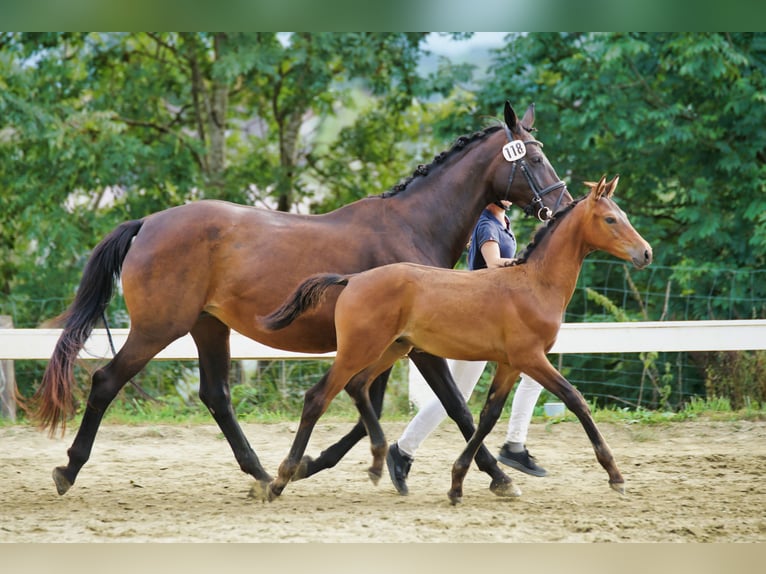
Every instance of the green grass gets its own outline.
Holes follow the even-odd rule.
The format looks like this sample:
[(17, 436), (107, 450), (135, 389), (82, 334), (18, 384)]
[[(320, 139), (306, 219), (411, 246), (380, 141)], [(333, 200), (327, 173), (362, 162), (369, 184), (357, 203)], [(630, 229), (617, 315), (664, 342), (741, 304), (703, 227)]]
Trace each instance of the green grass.
[[(594, 419), (598, 423), (620, 423), (649, 425), (696, 420), (709, 421), (766, 421), (766, 405), (748, 401), (743, 409), (732, 410), (729, 400), (720, 398), (703, 399), (693, 399), (682, 409), (676, 412), (611, 407), (603, 408), (590, 404)], [(171, 398), (156, 402), (141, 401), (132, 397), (116, 401), (110, 408), (105, 418), (107, 424), (143, 425), (150, 424), (215, 424), (212, 416), (198, 400), (190, 404)], [(300, 408), (271, 407), (255, 407), (237, 415), (238, 421), (248, 423), (270, 423), (300, 420)], [(347, 395), (341, 394), (333, 402), (323, 418), (327, 420), (355, 422), (358, 416), (353, 403)], [(407, 422), (415, 413), (408, 402), (395, 394), (393, 398), (387, 396), (383, 416), (384, 421)], [(537, 408), (532, 422), (552, 425), (565, 421), (570, 422), (578, 420), (568, 409), (561, 417), (550, 418), (544, 415), (542, 407)], [(480, 405), (470, 404), (475, 420), (480, 412)], [(0, 418), (0, 426), (8, 426), (15, 423)], [(28, 424), (21, 413), (17, 424)], [(79, 415), (69, 424), (79, 426)], [(506, 407), (506, 415), (510, 407), (510, 402)]]

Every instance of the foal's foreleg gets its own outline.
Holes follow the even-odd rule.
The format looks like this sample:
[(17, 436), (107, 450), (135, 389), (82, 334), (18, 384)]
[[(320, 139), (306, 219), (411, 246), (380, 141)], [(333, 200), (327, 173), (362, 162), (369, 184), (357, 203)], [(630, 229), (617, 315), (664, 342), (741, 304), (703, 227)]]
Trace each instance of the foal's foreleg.
[(471, 461), (476, 454), (478, 449), (482, 447), (484, 438), (490, 433), (499, 418), (510, 391), (520, 372), (511, 369), (506, 365), (499, 364), (497, 369), (496, 374), (488, 394), (487, 399), (481, 413), (476, 430), (468, 440), (465, 449), (453, 464), (452, 473), (452, 484), (448, 496), (453, 505), (462, 501), (464, 479), (470, 467)]
[(536, 380), (544, 387), (564, 402), (568, 409), (575, 414), (580, 421), (593, 446), (598, 461), (608, 474), (610, 487), (619, 493), (624, 494), (624, 480), (615, 462), (611, 451), (593, 419), (589, 408), (581, 393), (570, 384), (550, 363), (547, 358), (543, 357), (533, 365), (525, 366), (523, 371)]

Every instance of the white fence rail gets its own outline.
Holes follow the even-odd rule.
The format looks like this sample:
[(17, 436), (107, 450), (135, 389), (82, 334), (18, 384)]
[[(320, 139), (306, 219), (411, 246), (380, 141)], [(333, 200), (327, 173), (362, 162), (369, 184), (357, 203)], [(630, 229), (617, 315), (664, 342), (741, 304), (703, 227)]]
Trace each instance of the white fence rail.
[[(730, 320), (726, 321), (687, 321), (608, 323), (564, 323), (557, 341), (550, 354), (640, 352), (653, 351), (680, 352), (689, 351), (766, 350), (766, 320)], [(0, 360), (49, 359), (60, 334), (61, 329), (0, 329)], [(251, 340), (233, 331), (230, 341), (232, 359), (260, 359), (283, 360), (320, 359), (332, 358), (334, 353), (316, 354), (291, 352), (269, 347)], [(191, 336), (187, 335), (166, 347), (156, 358), (162, 360), (197, 360), (197, 352)], [(104, 359), (112, 356), (105, 329), (95, 329), (80, 355), (81, 359)], [(128, 329), (112, 329), (111, 333), (116, 348), (120, 349), (127, 337)]]
[[(762, 350), (766, 349), (766, 320), (731, 320), (719, 321), (642, 322), (628, 323), (566, 323), (562, 325), (557, 341), (550, 354), (639, 352), (658, 351), (670, 352)], [(50, 359), (61, 329), (0, 329), (0, 360)], [(282, 360), (327, 359), (334, 357), (334, 353), (316, 354), (298, 353), (272, 348), (253, 341), (234, 331), (230, 338), (231, 358), (237, 360), (251, 359)], [(105, 329), (95, 329), (80, 355), (81, 359), (107, 359), (113, 355)], [(197, 352), (192, 338), (188, 335), (171, 344), (155, 357), (161, 360), (197, 360)], [(409, 396), (418, 406), (433, 394), (416, 369), (409, 369)], [(127, 337), (128, 329), (113, 329), (111, 333), (116, 350), (122, 347)]]

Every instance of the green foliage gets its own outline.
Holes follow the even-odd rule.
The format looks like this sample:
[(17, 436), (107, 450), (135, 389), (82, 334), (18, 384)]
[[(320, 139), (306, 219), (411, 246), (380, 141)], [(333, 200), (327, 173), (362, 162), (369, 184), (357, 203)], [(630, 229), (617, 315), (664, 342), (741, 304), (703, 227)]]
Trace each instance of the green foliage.
[(734, 352), (724, 352), (705, 353), (706, 390), (708, 397), (725, 397), (735, 409), (744, 408), (749, 402), (766, 403), (766, 351)]
[[(642, 272), (587, 262), (566, 317), (586, 320), (766, 318), (766, 166), (766, 33), (553, 33), (509, 34), (506, 45), (494, 52), (489, 75), (472, 64), (438, 59), (428, 71), (421, 69), (424, 33), (0, 33), (0, 313), (12, 315), (17, 327), (32, 327), (62, 311), (71, 299), (90, 250), (116, 223), (204, 197), (303, 211), (322, 212), (387, 189), (448, 146), (458, 136), (486, 126), (508, 98), (519, 111), (536, 101), (538, 136), (558, 173), (568, 179), (573, 196), (584, 190), (579, 182), (620, 172), (617, 200), (654, 248), (655, 264)], [(736, 406), (758, 398), (754, 386), (738, 388), (739, 380), (762, 381), (760, 363), (745, 357), (697, 361), (698, 378), (690, 376), (664, 354), (607, 358), (607, 365), (633, 404), (681, 409), (692, 398), (706, 392), (728, 397)], [(179, 380), (191, 377), (182, 367), (158, 363), (142, 374), (144, 385), (176, 400)], [(592, 380), (596, 358), (566, 357), (564, 373)], [(116, 296), (108, 311), (111, 326), (128, 325), (124, 302)], [(514, 228), (519, 238), (531, 235), (536, 223), (513, 212)], [(33, 389), (41, 368), (35, 363), (17, 379), (24, 390)], [(235, 387), (244, 410), (266, 391)], [(639, 393), (648, 379), (649, 398)], [(594, 393), (601, 401), (613, 391)]]
[[(766, 263), (766, 143), (764, 94), (766, 90), (766, 34), (680, 34), (676, 33), (564, 34), (528, 34), (510, 43), (498, 54), (493, 75), (479, 93), (479, 110), (495, 108), (503, 98), (537, 100), (538, 118), (545, 131), (546, 152), (559, 171), (570, 174), (573, 195), (578, 195), (581, 181), (592, 180), (605, 173), (622, 175), (617, 198), (636, 226), (654, 246), (656, 264), (679, 267), (677, 279), (684, 280), (684, 269), (713, 265), (749, 269), (763, 268)], [(711, 291), (711, 283), (703, 279), (692, 286), (699, 293)], [(710, 310), (703, 306), (696, 307), (693, 318), (710, 318)], [(672, 319), (679, 310), (670, 307), (667, 318)], [(763, 295), (766, 286), (755, 286)]]

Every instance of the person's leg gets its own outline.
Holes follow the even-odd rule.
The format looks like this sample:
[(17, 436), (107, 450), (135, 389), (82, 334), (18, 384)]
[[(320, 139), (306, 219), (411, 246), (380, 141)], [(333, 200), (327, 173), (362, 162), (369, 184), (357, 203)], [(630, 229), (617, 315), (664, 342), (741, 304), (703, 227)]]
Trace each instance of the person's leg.
[(529, 427), (536, 403), (542, 390), (542, 386), (527, 375), (522, 374), (520, 382), (517, 386), (513, 400), (505, 444), (502, 447), (498, 456), (499, 461), (518, 470), (534, 476), (544, 476), (548, 473), (537, 464), (526, 448), (526, 441)]
[[(413, 462), (415, 451), (426, 438), (446, 417), (446, 412), (440, 401), (435, 398), (427, 403), (415, 416), (407, 426), (399, 439), (390, 445), (386, 459), (387, 465), (391, 479), (398, 492), (404, 495), (409, 494), (406, 480)], [(470, 396), (478, 381), (486, 365), (484, 361), (459, 361), (449, 360), (448, 364), (456, 384), (466, 401)]]
[[(426, 404), (415, 416), (410, 422), (397, 442), (400, 451), (410, 457), (414, 457), (415, 451), (425, 439), (446, 417), (446, 412), (439, 399), (433, 399)], [(449, 367), (458, 388), (466, 401), (467, 401), (474, 389), (486, 365), (485, 361), (464, 361), (448, 360)]]

